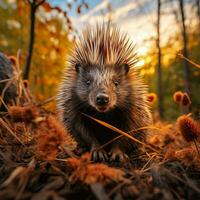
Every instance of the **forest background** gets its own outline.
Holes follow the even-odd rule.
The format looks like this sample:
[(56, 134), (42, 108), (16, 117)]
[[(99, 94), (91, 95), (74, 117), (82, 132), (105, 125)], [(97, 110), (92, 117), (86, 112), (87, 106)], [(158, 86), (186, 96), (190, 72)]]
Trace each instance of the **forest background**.
[[(66, 1), (48, 0), (50, 1), (39, 0), (0, 0), (0, 51), (10, 56), (19, 56), (20, 65), (25, 78), (29, 80), (32, 92), (37, 100), (41, 101), (55, 96), (68, 55), (83, 27), (87, 24), (93, 24), (100, 19), (105, 21), (109, 21), (122, 27), (123, 31), (127, 31), (133, 42), (137, 44), (139, 58), (139, 62), (136, 66), (149, 86), (149, 92), (155, 93), (158, 98), (153, 109), (161, 117), (170, 121), (175, 119), (180, 115), (178, 107), (173, 101), (173, 94), (179, 90), (188, 93), (192, 102), (191, 111), (195, 113), (199, 113), (200, 105), (199, 95), (200, 93), (200, 70), (189, 62), (183, 58), (183, 56), (196, 63), (200, 63), (200, 0), (158, 0), (148, 1), (150, 0), (135, 1), (134, 7), (129, 1), (124, 1), (128, 5), (122, 5), (120, 12), (124, 15), (137, 12), (137, 14), (127, 27), (129, 31), (124, 28), (122, 21), (118, 23), (119, 10), (115, 9), (117, 3), (122, 3), (122, 1), (106, 1), (94, 2), (81, 0)], [(137, 15), (142, 16), (144, 22), (136, 26)], [(55, 110), (55, 101), (48, 106)], [(27, 65), (29, 65), (30, 69), (27, 77)], [(33, 50), (30, 57), (30, 48)], [(30, 28), (34, 25), (34, 31)], [(166, 22), (171, 20), (171, 24)], [(33, 37), (31, 42), (31, 32)], [(86, 21), (82, 21), (84, 17)], [(86, 18), (87, 13), (89, 17)]]

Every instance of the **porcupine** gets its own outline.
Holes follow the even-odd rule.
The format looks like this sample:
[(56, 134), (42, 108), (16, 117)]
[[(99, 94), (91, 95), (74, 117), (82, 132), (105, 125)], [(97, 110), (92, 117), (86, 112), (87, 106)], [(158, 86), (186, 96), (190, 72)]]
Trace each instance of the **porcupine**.
[[(110, 144), (106, 149), (97, 148), (119, 135), (119, 134), (101, 125), (81, 113), (83, 113), (101, 120), (110, 124), (126, 132), (150, 125), (152, 120), (151, 115), (146, 96), (147, 92), (147, 88), (134, 66), (137, 61), (137, 57), (135, 52), (135, 48), (128, 37), (126, 33), (121, 33), (118, 27), (104, 24), (99, 24), (92, 28), (88, 28), (83, 32), (75, 46), (75, 48), (68, 59), (68, 63), (64, 73), (64, 77), (58, 92), (58, 108), (61, 120), (66, 128), (77, 141), (80, 146), (88, 148), (92, 153), (92, 159), (95, 161), (103, 161), (109, 159), (112, 161), (125, 161), (127, 157), (138, 149), (138, 144), (124, 136)], [(146, 133), (144, 130), (133, 134), (137, 139), (144, 140)]]

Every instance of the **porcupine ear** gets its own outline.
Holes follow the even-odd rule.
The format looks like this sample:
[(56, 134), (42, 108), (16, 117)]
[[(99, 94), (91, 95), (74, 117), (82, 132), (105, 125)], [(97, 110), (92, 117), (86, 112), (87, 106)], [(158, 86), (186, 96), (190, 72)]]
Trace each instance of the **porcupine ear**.
[(78, 74), (80, 72), (81, 64), (80, 63), (76, 63), (75, 65), (75, 69)]
[(129, 67), (130, 68), (128, 64), (126, 63), (124, 63), (124, 65), (123, 63), (121, 67), (125, 75), (127, 75), (129, 71)]

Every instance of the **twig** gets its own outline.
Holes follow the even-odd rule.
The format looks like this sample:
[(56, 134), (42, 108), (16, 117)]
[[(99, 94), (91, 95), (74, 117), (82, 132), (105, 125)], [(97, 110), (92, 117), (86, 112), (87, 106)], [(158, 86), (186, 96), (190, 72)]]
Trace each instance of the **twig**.
[[(145, 169), (142, 171), (140, 172), (143, 173), (144, 173), (150, 170), (154, 167), (156, 166), (154, 165), (150, 167)], [(158, 166), (162, 165), (168, 162), (166, 159), (165, 161), (159, 162), (161, 163), (156, 163), (157, 167)]]
[(1, 94), (1, 95), (3, 99), (6, 91), (11, 85), (15, 79), (15, 77), (14, 77), (10, 78), (10, 79), (6, 84)]
[(42, 0), (36, 4), (36, 7), (38, 7), (46, 1), (44, 0)]
[(73, 157), (78, 159), (81, 158), (76, 155), (71, 151), (65, 148), (64, 146), (60, 146), (61, 149), (68, 155), (70, 156), (68, 157)]
[(125, 132), (105, 122), (95, 118), (83, 113), (80, 113), (87, 117), (95, 121), (103, 126), (104, 126), (116, 132), (121, 134), (122, 135), (127, 137), (133, 141), (145, 146), (146, 147), (158, 153), (159, 153), (158, 151), (149, 145), (145, 143), (140, 141), (140, 140), (137, 139)]
[(157, 156), (155, 153), (146, 163), (142, 168), (141, 171), (144, 171), (147, 166), (152, 160), (155, 156)]
[(1, 96), (0, 97), (0, 107), (2, 103), (8, 112), (9, 107), (8, 109), (8, 107)]
[(0, 123), (13, 135), (17, 140), (18, 141), (24, 146), (26, 146), (24, 144), (20, 139), (11, 129), (8, 125), (8, 123), (7, 125), (1, 117), (0, 119)]
[(186, 60), (187, 61), (191, 64), (198, 68), (200, 68), (200, 65), (187, 58), (182, 54), (178, 54), (179, 57)]
[(53, 101), (53, 99), (54, 101), (56, 97), (54, 96), (52, 97), (51, 97), (47, 99), (40, 103), (36, 104), (36, 106), (40, 106), (39, 107), (49, 103)]
[[(124, 136), (125, 135), (120, 135), (116, 137), (104, 144), (100, 146), (100, 147), (96, 149), (97, 151), (107, 146), (117, 140)], [(157, 129), (161, 130), (159, 128), (150, 126), (145, 126), (147, 127), (143, 127), (133, 130), (132, 130), (127, 133), (131, 133), (136, 132), (141, 130), (150, 129)]]
[(0, 81), (0, 83), (2, 83), (10, 81), (12, 78), (8, 78), (10, 79), (4, 79)]
[(194, 139), (194, 143), (198, 154), (200, 156), (199, 148), (198, 147), (196, 141), (196, 139)]
[(97, 148), (96, 151), (100, 151), (98, 150), (102, 149), (108, 145), (122, 137), (124, 136), (122, 135), (120, 135), (118, 136), (104, 144)]

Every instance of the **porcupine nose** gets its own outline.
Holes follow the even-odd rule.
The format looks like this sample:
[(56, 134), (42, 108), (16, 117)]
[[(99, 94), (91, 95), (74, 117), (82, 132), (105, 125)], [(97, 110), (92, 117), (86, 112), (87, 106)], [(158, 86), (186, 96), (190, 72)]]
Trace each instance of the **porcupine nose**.
[(108, 104), (109, 100), (109, 98), (107, 94), (101, 93), (97, 95), (96, 100), (97, 105), (102, 106), (106, 106)]

